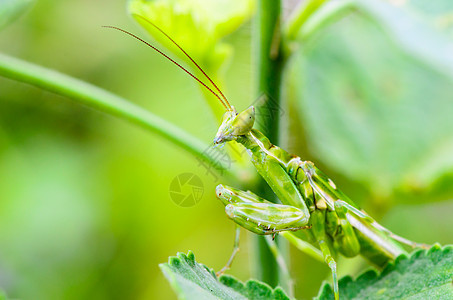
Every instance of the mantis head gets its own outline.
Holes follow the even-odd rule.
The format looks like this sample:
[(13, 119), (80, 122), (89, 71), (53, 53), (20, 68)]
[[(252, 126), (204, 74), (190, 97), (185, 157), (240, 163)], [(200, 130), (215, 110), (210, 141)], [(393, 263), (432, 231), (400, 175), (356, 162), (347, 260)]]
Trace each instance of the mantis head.
[(236, 140), (238, 136), (244, 135), (251, 131), (253, 127), (255, 119), (255, 107), (251, 106), (238, 114), (233, 106), (231, 110), (227, 110), (223, 116), (222, 123), (218, 130), (218, 131), (214, 140), (214, 144), (219, 144), (234, 140)]

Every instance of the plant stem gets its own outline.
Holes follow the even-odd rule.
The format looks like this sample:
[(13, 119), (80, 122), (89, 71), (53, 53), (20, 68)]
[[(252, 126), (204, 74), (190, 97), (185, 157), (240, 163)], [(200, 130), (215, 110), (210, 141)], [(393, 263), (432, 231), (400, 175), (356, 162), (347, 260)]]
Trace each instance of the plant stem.
[[(282, 62), (280, 52), (280, 1), (276, 0), (259, 0), (254, 35), (254, 56), (256, 60), (256, 68), (257, 80), (256, 97), (264, 97), (264, 103), (256, 108), (257, 113), (255, 125), (274, 143), (278, 143), (279, 121), (280, 86), (281, 80)], [(279, 277), (278, 266), (263, 237), (257, 237), (255, 244), (255, 276), (260, 280), (264, 281), (272, 286), (276, 286), (279, 282)], [(274, 197), (267, 184), (262, 179), (257, 187), (258, 191), (266, 195), (267, 199)]]
[(122, 98), (98, 87), (55, 71), (2, 54), (0, 54), (0, 76), (29, 84), (69, 98), (79, 103), (120, 118), (140, 126), (145, 129), (155, 133), (203, 160), (203, 161), (229, 177), (233, 178), (231, 171), (208, 152), (209, 146), (200, 140), (165, 120)]

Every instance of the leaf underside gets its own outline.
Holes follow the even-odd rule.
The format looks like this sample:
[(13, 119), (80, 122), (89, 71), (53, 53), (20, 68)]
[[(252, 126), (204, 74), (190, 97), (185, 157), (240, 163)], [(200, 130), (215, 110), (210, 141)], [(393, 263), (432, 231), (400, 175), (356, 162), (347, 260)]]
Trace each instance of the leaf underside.
[(213, 270), (208, 268), (204, 265), (196, 262), (194, 255), (190, 250), (187, 255), (183, 253), (178, 253), (176, 257), (170, 257), (168, 263), (160, 264), (161, 269), (169, 281), (172, 287), (180, 299), (246, 299), (269, 300), (273, 299), (282, 300), (290, 300), (280, 287), (273, 289), (266, 284), (255, 280), (248, 280), (245, 284), (231, 276), (223, 275), (217, 278)]
[[(404, 1), (404, 5), (392, 5), (383, 1), (363, 1), (352, 1), (357, 4), (349, 15), (317, 33), (316, 38), (301, 46), (293, 58), (295, 63), (289, 65), (295, 72), (288, 77), (295, 91), (294, 96), (302, 119), (300, 127), (306, 136), (298, 147), (303, 147), (332, 170), (366, 186), (370, 193), (385, 201), (411, 204), (417, 202), (436, 201), (450, 199), (453, 192), (452, 185), (442, 184), (453, 172), (453, 128), (451, 95), (453, 91), (453, 57), (450, 50), (453, 41), (450, 26), (436, 26), (434, 22), (448, 17), (453, 7), (452, 0), (426, 1)], [(444, 16), (436, 15), (428, 22), (423, 16), (429, 8), (443, 11)], [(413, 6), (424, 3), (423, 8), (417, 9), (419, 15), (415, 18)]]
[[(398, 257), (396, 261), (390, 264), (379, 274), (373, 270), (367, 271), (354, 280), (349, 276), (344, 277), (339, 281), (340, 295), (340, 299), (453, 299), (453, 246), (446, 246), (442, 248), (438, 245), (434, 245), (430, 250), (420, 250), (413, 253), (408, 257), (404, 255)], [(321, 300), (334, 299), (332, 288), (330, 284), (326, 283), (321, 289), (317, 299)]]

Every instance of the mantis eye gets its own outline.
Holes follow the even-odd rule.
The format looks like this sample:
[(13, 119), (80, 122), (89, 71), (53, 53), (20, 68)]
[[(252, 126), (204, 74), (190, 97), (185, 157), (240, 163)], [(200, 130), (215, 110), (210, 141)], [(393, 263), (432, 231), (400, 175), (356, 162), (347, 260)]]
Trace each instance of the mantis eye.
[(253, 127), (255, 120), (255, 110), (253, 106), (252, 106), (237, 115), (233, 121), (234, 132), (232, 133), (235, 135), (243, 135), (250, 131)]

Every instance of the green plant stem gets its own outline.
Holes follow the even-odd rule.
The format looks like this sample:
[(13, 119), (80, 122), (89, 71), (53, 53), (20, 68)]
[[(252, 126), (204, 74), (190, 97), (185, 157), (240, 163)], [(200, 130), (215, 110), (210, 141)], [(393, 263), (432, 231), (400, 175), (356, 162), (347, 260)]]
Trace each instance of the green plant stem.
[(233, 178), (231, 171), (214, 157), (209, 154), (207, 150), (209, 146), (200, 140), (165, 120), (122, 98), (107, 91), (83, 81), (76, 79), (53, 70), (49, 69), (2, 54), (0, 54), (0, 76), (32, 85), (43, 89), (69, 98), (79, 103), (120, 118), (155, 133), (203, 160), (220, 172), (229, 177)]
[(289, 297), (293, 298), (295, 297), (294, 292), (294, 282), (292, 279), (288, 265), (287, 265), (285, 257), (282, 255), (280, 247), (273, 241), (271, 236), (267, 235), (269, 236), (265, 236), (266, 241), (269, 249), (274, 256), (275, 259), (279, 267), (280, 275), (281, 273), (280, 277), (283, 277), (285, 281), (288, 285), (287, 290)]
[[(253, 52), (257, 68), (256, 70), (257, 80), (256, 97), (264, 97), (264, 101), (263, 105), (257, 108), (256, 125), (274, 143), (278, 143), (279, 121), (279, 115), (280, 111), (271, 108), (279, 107), (280, 99), (280, 90), (282, 63), (280, 52), (280, 1), (276, 0), (259, 0), (255, 26)], [(256, 237), (255, 248), (255, 276), (259, 279), (275, 287), (279, 282), (279, 272), (278, 266), (264, 238), (262, 237)], [(269, 199), (274, 197), (267, 184), (262, 179), (257, 187), (258, 191)], [(283, 287), (288, 285), (284, 282), (280, 282)], [(284, 251), (281, 251), (284, 257)]]

